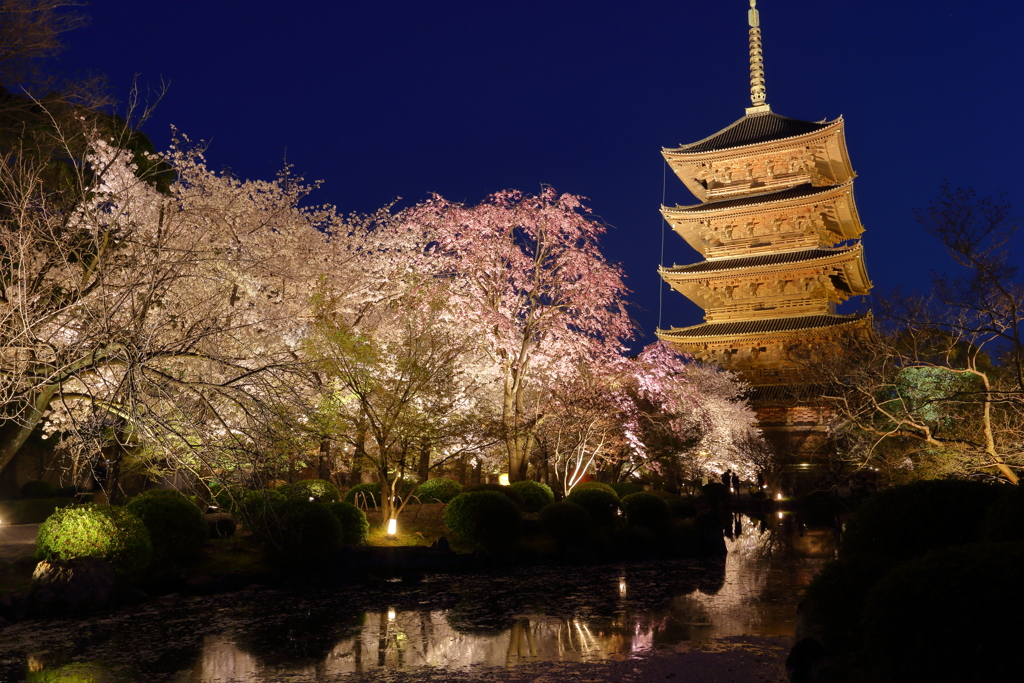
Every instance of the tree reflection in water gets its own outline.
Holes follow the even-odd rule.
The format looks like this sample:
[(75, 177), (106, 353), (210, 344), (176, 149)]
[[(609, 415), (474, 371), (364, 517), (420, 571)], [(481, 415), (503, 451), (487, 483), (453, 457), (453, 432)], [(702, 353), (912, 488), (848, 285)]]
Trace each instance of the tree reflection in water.
[(96, 660), (114, 666), (143, 665), (156, 681), (160, 663), (166, 664), (165, 679), (182, 671), (182, 654), (198, 651), (188, 677), (192, 682), (293, 680), (326, 681), (343, 674), (426, 667), (436, 671), (474, 667), (512, 667), (531, 662), (590, 662), (622, 659), (653, 650), (683, 650), (731, 636), (792, 636), (797, 602), (804, 585), (823, 563), (829, 549), (830, 531), (804, 528), (796, 519), (762, 518), (732, 517), (727, 558), (596, 566), (546, 567), (459, 577), (434, 577), (417, 586), (371, 583), (323, 591), (279, 591), (184, 601), (170, 611), (158, 605), (143, 606), (138, 612), (86, 619), (71, 626), (43, 623), (9, 626), (0, 645), (0, 657), (25, 659), (30, 652), (70, 650), (77, 661)]

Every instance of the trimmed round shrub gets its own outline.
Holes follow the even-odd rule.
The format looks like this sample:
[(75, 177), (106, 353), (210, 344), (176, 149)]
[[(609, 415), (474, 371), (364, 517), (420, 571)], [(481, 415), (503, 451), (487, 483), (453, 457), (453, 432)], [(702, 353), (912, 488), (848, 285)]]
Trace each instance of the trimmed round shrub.
[(462, 493), (451, 501), (445, 510), (443, 519), (446, 527), (465, 541), (493, 550), (513, 546), (522, 536), (522, 511), (508, 496), (496, 491), (483, 490)]
[(954, 480), (931, 480), (881, 490), (865, 501), (847, 523), (840, 546), (840, 558), (861, 553), (885, 555), (900, 560), (907, 560), (921, 555), (930, 550), (948, 546), (972, 543), (981, 540), (983, 525), (989, 506), (995, 502), (1001, 492), (1001, 486), (972, 481)]
[(587, 490), (601, 490), (612, 494), (619, 498), (618, 494), (612, 486), (605, 483), (594, 481), (579, 483), (572, 490), (573, 492)]
[(507, 497), (518, 506), (521, 511), (526, 511), (526, 502), (520, 494), (510, 486), (505, 486), (498, 484), (477, 484), (464, 487), (464, 492), (487, 491), (491, 491), (499, 493)]
[(463, 487), (459, 482), (446, 478), (436, 478), (427, 481), (420, 485), (415, 494), (422, 503), (428, 503), (434, 501), (447, 504), (458, 495), (463, 492)]
[(57, 497), (57, 489), (51, 484), (44, 481), (29, 481), (22, 486), (19, 492), (21, 498), (30, 499), (41, 499)]
[(525, 503), (524, 511), (531, 513), (538, 512), (547, 505), (553, 503), (554, 499), (553, 493), (550, 487), (540, 482), (526, 480), (515, 482), (510, 485), (510, 488), (521, 496)]
[(124, 508), (98, 505), (90, 503), (58, 510), (39, 526), (36, 543), (36, 560), (69, 559), (77, 557), (100, 557), (109, 561), (118, 574), (129, 577), (138, 576), (149, 564), (154, 553), (147, 529), (140, 519)]
[(258, 489), (244, 492), (236, 509), (237, 516), (252, 533), (257, 534), (256, 530), (267, 527), (268, 523), (265, 518), (273, 514), (274, 508), (289, 499), (275, 489)]
[(709, 504), (715, 505), (721, 503), (726, 503), (730, 501), (730, 496), (729, 487), (717, 482), (711, 482), (702, 486), (702, 494)]
[(614, 482), (607, 485), (616, 493), (616, 494), (620, 499), (631, 494), (640, 492), (644, 490), (643, 486), (637, 482), (627, 481), (622, 482)]
[(613, 491), (593, 486), (585, 488), (576, 486), (566, 500), (581, 506), (586, 510), (595, 525), (600, 528), (614, 526), (618, 520), (619, 500)]
[(812, 633), (820, 637), (822, 644), (830, 651), (836, 653), (852, 652), (860, 648), (863, 636), (861, 625), (866, 599), (869, 592), (895, 565), (892, 559), (874, 555), (859, 555), (829, 562), (812, 580), (807, 588), (800, 608), (803, 620)]
[(639, 492), (628, 495), (619, 502), (626, 517), (627, 524), (645, 527), (657, 534), (665, 533), (671, 525), (672, 515), (667, 503), (660, 497), (648, 492)]
[(370, 483), (364, 483), (354, 486), (347, 491), (344, 498), (344, 502), (359, 506), (370, 507), (379, 507), (381, 503), (381, 489), (379, 481)]
[(141, 520), (147, 529), (153, 549), (153, 557), (156, 562), (176, 563), (197, 557), (208, 538), (209, 527), (201, 511), (182, 494), (173, 490), (154, 490), (139, 495), (128, 503), (125, 508)]
[(306, 500), (290, 499), (280, 503), (265, 505), (261, 515), (254, 517), (253, 534), (262, 545), (270, 560), (276, 564), (299, 569), (320, 567), (333, 556), (342, 544), (343, 530), (340, 520), (323, 504)]
[(365, 513), (361, 509), (350, 503), (344, 502), (334, 502), (326, 505), (327, 509), (338, 519), (342, 527), (342, 545), (362, 545), (366, 543), (369, 531), (369, 525)]
[(279, 488), (278, 491), (289, 498), (306, 499), (313, 498), (315, 502), (328, 503), (337, 502), (341, 497), (338, 488), (331, 482), (321, 479), (304, 479), (292, 484), (288, 484)]
[(656, 490), (648, 492), (665, 501), (675, 519), (686, 519), (694, 517), (698, 514), (699, 510), (695, 504), (679, 496), (663, 490)]
[(538, 516), (538, 521), (543, 531), (551, 536), (561, 545), (565, 545), (574, 539), (585, 539), (593, 533), (593, 521), (585, 509), (575, 503), (563, 501), (549, 504), (541, 510)]
[(209, 504), (222, 512), (229, 512), (237, 509), (246, 493), (245, 489), (233, 486), (228, 488), (219, 482), (215, 481), (209, 484), (209, 489), (212, 499)]
[(864, 637), (863, 662), (872, 669), (865, 679), (882, 683), (912, 681), (944, 682), (1016, 680), (1024, 666), (1024, 650), (1020, 646), (1019, 622), (1024, 609), (1024, 592), (1018, 590), (1024, 580), (1024, 543), (991, 543), (943, 549), (897, 567), (884, 577), (869, 594), (864, 613)]

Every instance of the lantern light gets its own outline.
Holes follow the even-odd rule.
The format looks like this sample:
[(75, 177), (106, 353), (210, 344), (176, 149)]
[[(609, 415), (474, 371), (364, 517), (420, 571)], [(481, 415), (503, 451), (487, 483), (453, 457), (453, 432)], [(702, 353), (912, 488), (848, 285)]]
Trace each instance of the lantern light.
[(388, 520), (387, 535), (390, 536), (395, 536), (397, 532), (397, 521), (394, 517)]

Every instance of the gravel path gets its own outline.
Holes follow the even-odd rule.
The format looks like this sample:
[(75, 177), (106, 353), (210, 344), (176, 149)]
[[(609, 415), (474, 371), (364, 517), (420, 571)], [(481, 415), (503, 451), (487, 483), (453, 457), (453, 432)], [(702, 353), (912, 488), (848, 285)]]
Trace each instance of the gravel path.
[(40, 524), (27, 524), (25, 525), (0, 525), (0, 561), (11, 562), (26, 557), (30, 557), (34, 554), (36, 537)]

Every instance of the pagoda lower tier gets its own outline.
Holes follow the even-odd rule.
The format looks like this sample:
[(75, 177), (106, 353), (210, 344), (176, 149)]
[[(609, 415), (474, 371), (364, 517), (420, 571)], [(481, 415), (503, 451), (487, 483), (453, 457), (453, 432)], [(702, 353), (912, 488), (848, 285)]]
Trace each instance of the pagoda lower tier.
[(751, 385), (798, 385), (806, 381), (806, 365), (802, 360), (807, 352), (829, 344), (834, 340), (851, 335), (866, 335), (870, 333), (871, 316), (827, 314), (705, 323), (695, 326), (658, 331), (658, 338), (704, 362), (714, 363), (736, 372)]

